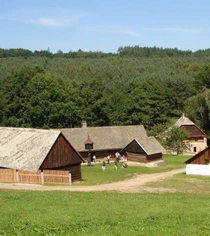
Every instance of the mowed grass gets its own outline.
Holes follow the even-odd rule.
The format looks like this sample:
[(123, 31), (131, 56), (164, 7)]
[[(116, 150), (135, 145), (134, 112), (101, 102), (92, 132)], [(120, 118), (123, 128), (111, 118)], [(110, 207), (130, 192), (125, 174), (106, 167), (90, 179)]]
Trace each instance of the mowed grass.
[[(122, 236), (126, 235), (133, 236), (149, 235), (158, 236), (187, 235), (191, 236), (198, 235), (210, 235), (210, 199), (209, 195), (210, 191), (205, 191), (205, 189), (209, 189), (210, 177), (187, 176), (183, 173), (161, 181), (150, 184), (155, 187), (176, 188), (182, 192), (172, 193), (134, 193), (98, 192), (85, 193), (54, 191), (32, 191), (0, 190), (0, 207), (1, 211), (0, 230), (0, 235), (22, 236), (29, 235), (51, 236), (56, 235), (77, 235), (92, 236), (96, 235), (105, 236)], [(113, 163), (106, 167), (106, 172), (101, 171), (101, 164), (90, 167), (86, 165), (82, 166), (84, 184), (97, 184), (125, 179), (137, 174), (154, 173), (185, 167), (184, 161), (190, 158), (185, 156), (163, 156), (166, 162), (166, 166), (157, 168), (131, 167), (123, 169), (119, 166), (118, 171), (114, 171), (114, 167)]]
[(64, 236), (73, 235), (83, 235), (87, 236), (91, 235), (110, 236), (123, 235), (135, 236), (146, 235), (150, 236), (187, 235), (191, 236), (198, 235), (210, 235), (210, 199), (209, 195), (203, 194), (192, 194), (176, 193), (154, 194), (144, 193), (140, 194), (100, 193), (87, 193), (65, 192), (58, 191), (50, 192), (32, 191), (0, 190), (0, 197), (1, 216), (0, 225), (0, 235), (22, 236), (27, 235), (51, 236), (54, 235)]
[(176, 156), (164, 155), (162, 160), (165, 160), (166, 165), (161, 167), (156, 167), (152, 168), (135, 166), (128, 166), (128, 168), (123, 168), (121, 167), (121, 163), (119, 163), (117, 172), (114, 169), (114, 163), (108, 164), (106, 166), (106, 170), (102, 172), (101, 163), (93, 164), (92, 166), (82, 165), (81, 169), (82, 173), (82, 183), (74, 184), (77, 185), (94, 185), (113, 182), (123, 180), (134, 177), (135, 175), (140, 174), (158, 173), (161, 172), (173, 170), (173, 169), (184, 168), (185, 166), (184, 162), (191, 157), (187, 156)]
[(187, 175), (185, 173), (181, 173), (181, 174), (174, 175), (173, 177), (162, 180), (155, 182), (148, 183), (146, 186), (149, 187), (157, 188), (161, 188), (174, 189), (179, 192), (192, 193), (201, 193), (210, 194), (210, 176)]

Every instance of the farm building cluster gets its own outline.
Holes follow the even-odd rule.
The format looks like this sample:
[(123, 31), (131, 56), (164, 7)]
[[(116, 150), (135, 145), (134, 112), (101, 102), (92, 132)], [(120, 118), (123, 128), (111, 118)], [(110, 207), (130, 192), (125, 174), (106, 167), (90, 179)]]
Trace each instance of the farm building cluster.
[[(117, 152), (126, 156), (127, 160), (131, 162), (142, 163), (150, 163), (162, 161), (162, 156), (166, 151), (161, 144), (157, 141), (155, 137), (148, 137), (143, 125), (117, 126), (95, 127), (88, 127), (85, 121), (80, 128), (68, 128), (56, 130), (50, 130), (26, 128), (0, 127), (0, 169), (22, 170), (29, 171), (45, 170), (69, 171), (71, 174), (71, 182), (82, 181), (81, 164), (85, 163), (87, 155), (96, 156), (99, 161), (109, 155), (113, 156)], [(197, 154), (202, 153), (202, 158), (202, 163), (208, 164), (210, 159), (206, 141), (206, 135), (192, 122), (187, 118), (183, 116), (176, 123), (177, 126), (186, 128), (190, 132), (189, 142), (191, 142), (192, 147), (191, 151)], [(197, 155), (190, 160), (194, 161), (197, 157)]]
[[(3, 169), (26, 170), (30, 171), (45, 170), (68, 170), (71, 174), (72, 182), (81, 181), (82, 177), (81, 170), (81, 164), (85, 162), (88, 152), (92, 155), (96, 155), (99, 160), (111, 153), (121, 152), (127, 154), (127, 158), (139, 162), (144, 162), (144, 163), (162, 159), (162, 154), (166, 151), (154, 137), (148, 137), (144, 128), (142, 125), (130, 126), (93, 127), (88, 127), (84, 125), (80, 128), (75, 128), (56, 130), (50, 130), (26, 128), (0, 127), (0, 168)], [(86, 144), (88, 140), (92, 142), (92, 147), (87, 149)]]

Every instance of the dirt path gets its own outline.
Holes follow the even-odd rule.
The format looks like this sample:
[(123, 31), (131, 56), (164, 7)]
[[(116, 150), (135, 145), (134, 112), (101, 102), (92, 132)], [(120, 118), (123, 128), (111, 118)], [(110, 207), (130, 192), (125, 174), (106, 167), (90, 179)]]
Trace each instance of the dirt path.
[(166, 172), (153, 174), (147, 174), (139, 175), (133, 178), (128, 180), (111, 183), (91, 186), (46, 186), (30, 184), (20, 184), (16, 183), (8, 184), (0, 184), (0, 189), (4, 189), (25, 190), (29, 190), (50, 191), (70, 191), (85, 192), (106, 191), (111, 191), (126, 192), (130, 193), (145, 192), (173, 192), (177, 191), (174, 189), (154, 188), (150, 188), (143, 186), (149, 182), (153, 182), (168, 178), (178, 173), (182, 173), (185, 172), (185, 168), (181, 168), (183, 169), (178, 169)]

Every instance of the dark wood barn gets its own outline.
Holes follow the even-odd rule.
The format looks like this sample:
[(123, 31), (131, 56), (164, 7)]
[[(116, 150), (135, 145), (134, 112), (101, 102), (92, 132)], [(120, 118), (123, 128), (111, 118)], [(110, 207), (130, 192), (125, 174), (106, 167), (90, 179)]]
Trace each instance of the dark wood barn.
[(140, 140), (142, 141), (140, 141), (136, 139), (132, 140), (127, 146), (120, 151), (120, 153), (126, 156), (128, 161), (131, 161), (144, 163), (157, 161), (162, 159), (162, 154), (165, 153), (165, 150), (160, 144), (154, 137), (149, 137), (145, 138)]
[(208, 165), (210, 162), (210, 147), (207, 147), (207, 148), (198, 153), (189, 159), (184, 163), (188, 164), (195, 164)]
[(80, 154), (74, 148), (60, 131), (35, 129), (19, 128), (0, 127), (0, 168), (5, 168), (25, 170), (68, 170), (71, 174), (72, 178), (72, 182), (79, 181), (82, 179), (81, 173), (81, 165), (84, 161)]

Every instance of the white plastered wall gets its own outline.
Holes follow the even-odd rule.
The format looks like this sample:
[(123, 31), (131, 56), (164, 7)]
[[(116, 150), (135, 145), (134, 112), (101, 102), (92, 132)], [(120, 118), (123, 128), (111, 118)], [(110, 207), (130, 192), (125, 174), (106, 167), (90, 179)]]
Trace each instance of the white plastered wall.
[(210, 176), (210, 163), (209, 165), (195, 164), (187, 164), (186, 167), (186, 174), (197, 175)]
[[(191, 141), (189, 142), (190, 146), (190, 152), (195, 153), (197, 153), (203, 150), (207, 147), (207, 139), (205, 138), (204, 137), (202, 142), (201, 140), (199, 141)], [(194, 147), (196, 147), (196, 152), (194, 152)]]

